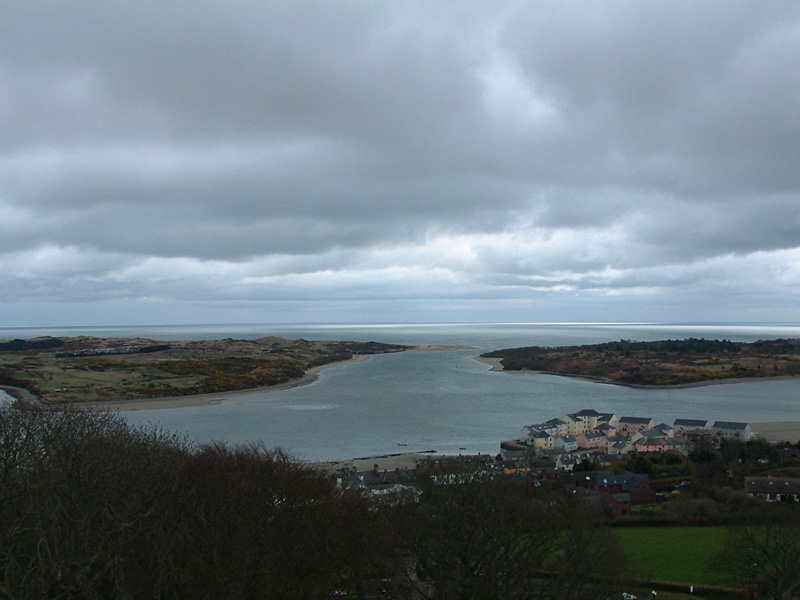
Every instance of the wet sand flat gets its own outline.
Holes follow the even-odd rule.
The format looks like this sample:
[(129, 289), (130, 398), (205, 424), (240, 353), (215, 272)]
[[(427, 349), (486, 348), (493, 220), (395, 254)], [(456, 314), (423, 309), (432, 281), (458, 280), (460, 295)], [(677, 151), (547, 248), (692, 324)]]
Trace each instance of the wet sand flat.
[(757, 437), (773, 442), (789, 442), (794, 444), (800, 442), (800, 421), (771, 421), (767, 422), (759, 422), (751, 423), (751, 429)]

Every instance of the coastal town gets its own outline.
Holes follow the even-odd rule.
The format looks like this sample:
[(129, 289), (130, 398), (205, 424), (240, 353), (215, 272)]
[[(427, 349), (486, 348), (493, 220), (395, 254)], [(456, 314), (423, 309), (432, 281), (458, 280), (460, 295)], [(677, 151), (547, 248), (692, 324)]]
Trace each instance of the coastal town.
[[(633, 505), (656, 502), (659, 491), (678, 489), (693, 484), (690, 476), (659, 483), (652, 480), (649, 473), (641, 473), (642, 465), (668, 457), (674, 463), (689, 462), (693, 452), (700, 450), (720, 452), (725, 444), (755, 444), (761, 449), (779, 449), (778, 457), (800, 462), (800, 449), (791, 446), (788, 441), (781, 443), (761, 439), (750, 423), (715, 420), (677, 418), (670, 424), (656, 421), (649, 416), (624, 416), (592, 409), (583, 409), (538, 423), (523, 426), (517, 439), (500, 442), (500, 452), (494, 456), (486, 454), (449, 456), (432, 453), (402, 453), (338, 463), (331, 469), (336, 483), (342, 487), (363, 489), (377, 496), (394, 494), (414, 487), (418, 473), (427, 473), (444, 464), (518, 475), (535, 487), (549, 480), (559, 487), (582, 488), (585, 493), (610, 506), (615, 517), (631, 514)], [(750, 475), (740, 478), (739, 487), (747, 494), (769, 501), (797, 501), (800, 497), (800, 478)], [(759, 467), (768, 467), (771, 459), (766, 454), (757, 459)]]
[[(615, 535), (629, 542), (629, 558), (642, 552), (641, 544), (656, 530), (658, 535), (699, 536), (697, 543), (703, 549), (697, 561), (707, 561), (722, 547), (710, 545), (702, 536), (707, 532), (756, 526), (765, 522), (792, 524), (800, 496), (800, 445), (797, 438), (797, 422), (771, 423), (678, 418), (671, 423), (658, 422), (649, 416), (627, 416), (588, 408), (540, 422), (524, 425), (515, 439), (501, 442), (498, 454), (441, 455), (436, 453), (406, 453), (359, 459), (330, 469), (330, 478), (340, 489), (357, 490), (390, 505), (431, 492), (431, 488), (501, 478), (515, 483), (530, 498), (550, 498), (553, 493), (577, 499), (601, 522), (613, 528)], [(708, 566), (703, 563), (692, 576), (669, 574), (664, 580), (648, 575), (629, 582), (631, 592), (616, 597), (631, 598), (660, 594), (665, 597), (745, 598), (768, 586), (758, 578), (777, 578), (774, 572), (754, 574), (747, 585), (733, 588), (717, 585), (714, 574), (704, 575)], [(671, 552), (667, 542), (644, 554), (659, 562)], [(676, 583), (698, 575), (700, 582), (686, 584)], [(794, 586), (792, 579), (779, 585), (784, 591)], [(780, 535), (791, 536), (793, 524)], [(679, 554), (681, 542), (672, 541)], [(676, 558), (678, 565), (692, 559)], [(748, 537), (742, 544), (757, 543)], [(792, 545), (781, 538), (781, 545)]]

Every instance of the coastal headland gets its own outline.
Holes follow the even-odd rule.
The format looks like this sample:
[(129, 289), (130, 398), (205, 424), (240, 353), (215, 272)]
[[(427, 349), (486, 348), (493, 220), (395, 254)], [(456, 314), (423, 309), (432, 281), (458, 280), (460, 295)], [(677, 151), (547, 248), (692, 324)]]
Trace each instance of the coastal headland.
[(141, 338), (99, 338), (82, 336), (69, 338), (45, 337), (22, 340), (0, 341), (0, 385), (7, 386), (12, 395), (26, 402), (58, 406), (71, 405), (112, 410), (146, 410), (214, 404), (236, 395), (277, 390), (312, 383), (319, 377), (319, 372), (329, 366), (364, 360), (372, 355), (407, 351), (438, 350), (445, 347), (401, 345), (370, 342), (289, 340), (275, 337), (265, 337), (253, 340), (224, 339), (220, 340), (160, 341)]
[(476, 359), (491, 365), (493, 370), (512, 371), (527, 371), (582, 378), (635, 387), (673, 387), (702, 385), (762, 378), (794, 377), (800, 375), (800, 339), (765, 340), (751, 343), (732, 342), (727, 340), (688, 339), (647, 342), (622, 341), (590, 345), (557, 347), (544, 347), (536, 346), (505, 349), (483, 354)]

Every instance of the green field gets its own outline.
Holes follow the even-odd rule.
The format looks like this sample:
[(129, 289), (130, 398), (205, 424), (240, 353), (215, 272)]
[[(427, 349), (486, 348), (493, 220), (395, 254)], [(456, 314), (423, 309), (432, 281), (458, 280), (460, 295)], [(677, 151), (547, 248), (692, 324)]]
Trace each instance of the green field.
[(630, 576), (638, 578), (684, 583), (692, 585), (716, 585), (720, 583), (720, 575), (711, 568), (715, 557), (724, 547), (728, 528), (723, 526), (705, 526), (703, 527), (646, 527), (618, 528), (613, 530), (620, 540), (620, 545), (628, 560)]

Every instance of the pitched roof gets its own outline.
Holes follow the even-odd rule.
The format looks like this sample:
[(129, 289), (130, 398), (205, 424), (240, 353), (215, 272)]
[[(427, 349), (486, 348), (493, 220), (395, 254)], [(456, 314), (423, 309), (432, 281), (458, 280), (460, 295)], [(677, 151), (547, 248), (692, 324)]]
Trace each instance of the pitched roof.
[(653, 419), (646, 417), (638, 417), (624, 416), (619, 419), (620, 423), (626, 422), (627, 423), (644, 424), (648, 424)]
[(713, 426), (714, 428), (729, 429), (744, 429), (749, 427), (749, 423), (735, 422), (719, 421), (715, 421)]
[(656, 436), (652, 437), (644, 437), (637, 441), (636, 444), (638, 446), (650, 446), (655, 445), (659, 446), (670, 445), (669, 441), (665, 438), (660, 436)]
[(622, 474), (613, 476), (606, 478), (604, 483), (609, 486), (620, 485), (624, 491), (632, 492), (640, 485), (649, 481), (648, 476), (643, 474), (634, 474), (628, 471), (624, 471)]
[(679, 426), (698, 427), (705, 427), (709, 425), (709, 420), (685, 419), (675, 419), (674, 424), (675, 427)]
[(745, 490), (750, 493), (793, 494), (800, 494), (800, 478), (762, 477), (745, 477)]
[(580, 417), (584, 417), (586, 416), (593, 417), (597, 417), (602, 415), (595, 410), (593, 409), (583, 409), (574, 414)]

